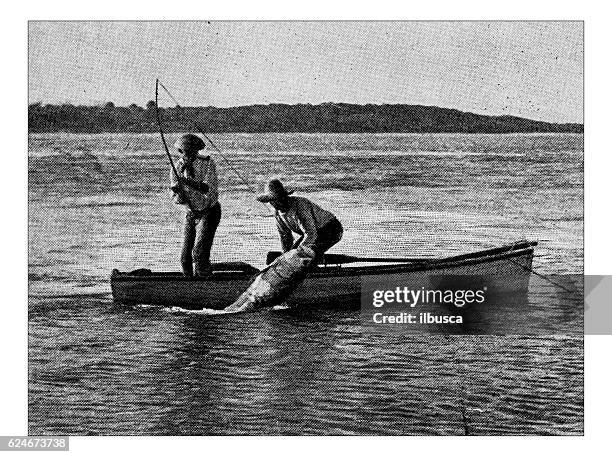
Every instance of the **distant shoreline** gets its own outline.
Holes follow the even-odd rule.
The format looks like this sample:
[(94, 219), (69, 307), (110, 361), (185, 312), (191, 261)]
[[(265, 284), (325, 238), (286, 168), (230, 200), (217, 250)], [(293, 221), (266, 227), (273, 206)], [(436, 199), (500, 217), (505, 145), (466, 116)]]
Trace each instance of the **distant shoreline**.
[[(362, 134), (381, 135), (426, 135), (430, 134), (443, 135), (509, 135), (555, 135), (559, 134), (570, 135), (583, 135), (583, 132), (505, 132), (501, 133), (493, 132), (253, 132), (237, 131), (235, 132), (205, 132), (217, 135), (264, 135), (269, 134), (290, 135), (294, 134), (309, 135), (318, 135), (322, 134), (335, 135), (358, 135)], [(88, 132), (75, 132), (61, 130), (52, 132), (28, 132), (28, 135), (43, 135), (47, 134), (70, 135), (124, 135), (129, 134), (138, 135), (142, 134), (151, 135), (159, 135), (159, 130), (155, 132), (138, 132), (122, 131), (108, 132), (104, 131)], [(186, 130), (174, 131), (168, 131), (164, 130), (164, 134), (169, 135), (178, 135), (186, 132)]]
[[(584, 125), (576, 123), (552, 123), (511, 116), (487, 116), (446, 108), (431, 106), (397, 104), (393, 105), (364, 105), (325, 103), (319, 105), (303, 104), (290, 105), (282, 104), (255, 105), (226, 108), (206, 107), (186, 107), (184, 112), (177, 108), (160, 108), (164, 131), (169, 133), (193, 130), (192, 118), (209, 133), (481, 133), (583, 133)], [(119, 107), (109, 102), (102, 106), (44, 105), (37, 103), (28, 105), (28, 133), (155, 133), (158, 129), (154, 102), (150, 101), (145, 108), (133, 104), (127, 107)]]

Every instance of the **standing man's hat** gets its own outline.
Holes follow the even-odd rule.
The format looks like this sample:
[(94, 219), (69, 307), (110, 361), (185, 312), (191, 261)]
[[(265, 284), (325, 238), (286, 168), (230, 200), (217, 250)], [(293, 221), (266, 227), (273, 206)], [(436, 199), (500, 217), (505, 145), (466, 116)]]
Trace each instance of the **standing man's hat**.
[(267, 183), (266, 188), (266, 192), (258, 196), (257, 200), (261, 202), (269, 202), (275, 200), (282, 200), (286, 198), (294, 192), (293, 190), (286, 190), (280, 180), (276, 179), (272, 179)]
[(188, 133), (190, 134), (185, 134), (180, 137), (179, 138), (174, 145), (175, 148), (184, 151), (198, 151), (203, 149), (207, 146), (202, 139), (196, 135)]

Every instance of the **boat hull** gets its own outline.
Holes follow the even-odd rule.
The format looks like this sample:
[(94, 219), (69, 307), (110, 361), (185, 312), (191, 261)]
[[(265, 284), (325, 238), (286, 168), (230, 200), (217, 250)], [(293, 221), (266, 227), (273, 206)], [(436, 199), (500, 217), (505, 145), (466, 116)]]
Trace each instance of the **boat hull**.
[[(411, 287), (441, 287), (440, 281), (450, 278), (481, 278), (489, 286), (501, 291), (527, 291), (536, 242), (523, 241), (497, 248), (438, 260), (424, 259), (422, 263), (398, 263), (370, 265), (357, 264), (351, 265), (324, 265), (313, 270), (287, 301), (288, 304), (298, 304), (307, 306), (330, 305), (360, 305), (364, 284), (399, 285)], [(114, 301), (123, 305), (144, 304), (163, 306), (177, 306), (187, 309), (222, 309), (234, 302), (251, 283), (258, 270), (245, 263), (221, 263), (215, 265), (213, 275), (209, 278), (187, 278), (178, 273), (155, 273), (144, 269), (125, 274), (114, 269), (111, 278), (111, 287)]]

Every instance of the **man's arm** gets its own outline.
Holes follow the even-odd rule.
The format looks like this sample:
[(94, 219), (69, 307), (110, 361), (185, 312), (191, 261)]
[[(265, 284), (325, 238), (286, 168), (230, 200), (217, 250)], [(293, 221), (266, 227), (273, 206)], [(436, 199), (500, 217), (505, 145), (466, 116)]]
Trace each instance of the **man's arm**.
[(296, 213), (299, 224), (303, 234), (302, 240), (300, 245), (310, 247), (315, 245), (318, 236), (316, 224), (311, 208), (306, 204), (301, 201), (296, 208)]
[[(202, 181), (198, 181), (194, 179), (181, 176), (177, 177), (172, 168), (171, 167), (170, 174), (170, 187), (173, 192), (178, 195), (183, 190), (183, 186), (188, 186), (192, 188), (196, 189), (202, 192), (208, 192), (209, 187), (206, 183)], [(179, 161), (178, 165), (177, 170), (182, 170), (184, 164)]]
[(190, 178), (181, 177), (180, 180), (181, 183), (199, 191), (204, 193), (208, 192), (209, 188), (208, 183), (207, 185), (204, 181), (200, 181)]
[(172, 168), (170, 168), (170, 189), (174, 189), (177, 187), (179, 187), (177, 178)]
[(173, 200), (176, 204), (183, 204), (187, 203), (186, 195), (182, 186), (179, 182), (173, 170), (171, 168), (170, 173), (170, 184), (171, 196)]
[(276, 222), (279, 235), (283, 252), (288, 252), (293, 246), (293, 235), (291, 231), (277, 215)]

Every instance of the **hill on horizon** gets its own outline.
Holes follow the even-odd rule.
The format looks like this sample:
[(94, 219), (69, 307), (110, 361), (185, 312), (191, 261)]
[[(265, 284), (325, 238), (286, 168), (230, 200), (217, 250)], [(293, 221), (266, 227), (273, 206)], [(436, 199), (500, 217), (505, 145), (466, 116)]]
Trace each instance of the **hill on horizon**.
[[(491, 116), (432, 106), (397, 104), (367, 104), (363, 105), (327, 102), (318, 105), (306, 104), (284, 104), (252, 105), (224, 108), (208, 107), (160, 108), (164, 132), (180, 132), (192, 130), (193, 120), (209, 133), (228, 133), (232, 132), (257, 133), (277, 132), (282, 133), (501, 133), (519, 133), (554, 132), (583, 133), (583, 124), (573, 123), (552, 123), (508, 115)], [(85, 133), (122, 132), (158, 132), (155, 103), (150, 100), (144, 108), (134, 104), (126, 107), (116, 106), (111, 102), (101, 106), (76, 106), (69, 104), (58, 105), (35, 103), (28, 106), (28, 129), (30, 133), (59, 132)]]

